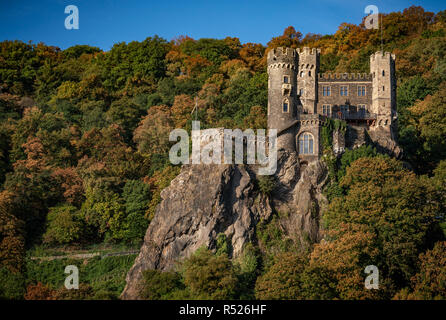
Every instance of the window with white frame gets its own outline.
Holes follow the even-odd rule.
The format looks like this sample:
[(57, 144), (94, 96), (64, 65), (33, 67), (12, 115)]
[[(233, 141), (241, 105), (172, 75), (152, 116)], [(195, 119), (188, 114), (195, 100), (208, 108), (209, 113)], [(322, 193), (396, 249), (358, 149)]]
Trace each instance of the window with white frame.
[(348, 96), (348, 86), (341, 86), (340, 89), (340, 95), (343, 96)]

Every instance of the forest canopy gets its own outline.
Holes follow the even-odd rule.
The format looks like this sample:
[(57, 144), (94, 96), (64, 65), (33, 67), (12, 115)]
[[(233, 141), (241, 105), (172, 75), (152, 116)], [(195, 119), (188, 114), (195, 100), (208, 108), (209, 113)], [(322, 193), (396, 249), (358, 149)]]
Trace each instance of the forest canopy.
[[(196, 101), (202, 128), (266, 128), (267, 90), (266, 54), (270, 49), (281, 46), (297, 48), (310, 47), (321, 49), (321, 72), (369, 72), (369, 56), (382, 48), (379, 30), (367, 29), (363, 22), (358, 25), (343, 22), (332, 35), (303, 34), (292, 26), (266, 44), (242, 43), (238, 38), (212, 39), (193, 39), (185, 35), (169, 41), (155, 35), (139, 41), (116, 43), (108, 52), (86, 45), (77, 45), (64, 50), (47, 44), (4, 41), (0, 43), (0, 281), (8, 278), (0, 292), (0, 297), (19, 298), (25, 295), (26, 251), (36, 246), (82, 245), (105, 243), (140, 244), (161, 198), (160, 193), (181, 170), (168, 162), (168, 133), (175, 128), (191, 129), (192, 112)], [(172, 285), (172, 292), (158, 292), (155, 297), (174, 297), (180, 291), (190, 297), (232, 298), (238, 297), (275, 299), (287, 297), (299, 299), (424, 298), (446, 298), (443, 226), (446, 203), (446, 12), (429, 13), (421, 7), (412, 6), (400, 12), (382, 14), (382, 47), (396, 54), (397, 99), (399, 142), (405, 152), (402, 159), (394, 160), (365, 149), (346, 155), (338, 165), (334, 186), (335, 193), (324, 218), (331, 241), (315, 245), (311, 253), (284, 251), (276, 259), (256, 263), (249, 271), (242, 272), (227, 259), (202, 250), (186, 262), (183, 274), (146, 274), (149, 287), (164, 279)], [(361, 270), (358, 261), (379, 261), (380, 267), (390, 278), (380, 296), (366, 296), (358, 289)], [(208, 287), (219, 283), (202, 284), (193, 273), (218, 270), (222, 280), (231, 283), (229, 287), (212, 295)], [(27, 283), (30, 295), (54, 295), (52, 284)], [(426, 283), (426, 275), (440, 271), (434, 284)], [(259, 253), (250, 253), (250, 262), (262, 260)], [(351, 279), (342, 278), (338, 270), (348, 270)], [(364, 188), (374, 200), (362, 197)], [(199, 264), (207, 260), (208, 270)], [(289, 278), (289, 285), (284, 284), (283, 277)], [(237, 278), (243, 287), (236, 287)]]

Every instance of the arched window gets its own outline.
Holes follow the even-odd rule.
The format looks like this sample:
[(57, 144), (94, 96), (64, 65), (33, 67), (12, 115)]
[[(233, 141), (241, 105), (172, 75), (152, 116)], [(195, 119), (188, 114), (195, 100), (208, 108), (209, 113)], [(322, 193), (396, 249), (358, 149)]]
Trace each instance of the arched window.
[(284, 99), (283, 102), (283, 113), (288, 113), (289, 111), (289, 103), (288, 99)]
[(299, 154), (313, 154), (314, 152), (314, 146), (313, 148), (314, 141), (313, 137), (310, 133), (304, 132), (299, 137)]

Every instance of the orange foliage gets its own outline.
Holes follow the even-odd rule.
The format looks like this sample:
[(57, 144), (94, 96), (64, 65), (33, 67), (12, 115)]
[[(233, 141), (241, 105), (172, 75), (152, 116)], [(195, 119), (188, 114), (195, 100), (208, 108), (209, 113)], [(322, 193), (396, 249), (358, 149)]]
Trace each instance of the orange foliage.
[(32, 285), (32, 284), (28, 285), (24, 298), (26, 300), (56, 300), (55, 295), (56, 291), (51, 289), (40, 282), (39, 281), (36, 285)]

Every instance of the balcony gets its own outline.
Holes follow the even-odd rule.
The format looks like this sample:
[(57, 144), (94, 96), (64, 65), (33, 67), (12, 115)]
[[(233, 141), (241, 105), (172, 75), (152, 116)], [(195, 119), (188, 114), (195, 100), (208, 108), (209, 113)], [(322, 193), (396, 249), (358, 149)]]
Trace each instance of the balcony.
[(284, 95), (285, 97), (285, 95), (289, 96), (291, 94), (292, 86), (290, 83), (283, 83), (282, 86), (282, 95)]

